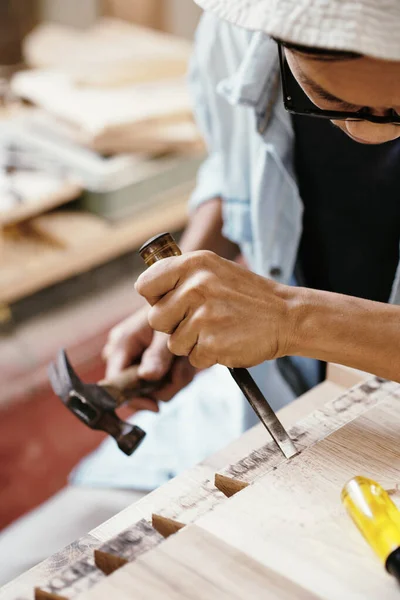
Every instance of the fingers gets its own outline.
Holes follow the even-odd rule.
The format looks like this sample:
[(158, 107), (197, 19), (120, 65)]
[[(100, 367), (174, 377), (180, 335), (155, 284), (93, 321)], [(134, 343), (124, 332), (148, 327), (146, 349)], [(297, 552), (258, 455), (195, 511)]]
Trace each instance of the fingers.
[(102, 354), (107, 363), (106, 368), (106, 378), (112, 378), (116, 376), (125, 368), (129, 366), (142, 355), (143, 350), (150, 344), (153, 336), (153, 332), (147, 322), (147, 315), (148, 309), (146, 308), (135, 313), (130, 317), (119, 324), (111, 330)]
[(198, 334), (193, 325), (192, 319), (187, 317), (180, 323), (174, 332), (169, 338), (168, 343), (168, 348), (174, 355), (181, 356), (189, 356), (197, 342), (198, 338)]
[(149, 304), (153, 306), (162, 296), (176, 287), (179, 281), (181, 268), (184, 261), (184, 257), (171, 257), (155, 263), (140, 275), (135, 285), (136, 292), (145, 297)]
[(199, 335), (200, 328), (193, 322), (193, 318), (188, 317), (184, 319), (169, 339), (168, 346), (172, 353), (181, 356), (187, 356), (191, 365), (197, 369), (205, 369), (210, 367), (217, 362), (214, 356), (209, 350), (209, 346), (201, 342)]
[(131, 362), (131, 355), (126, 348), (121, 348), (113, 351), (110, 349), (106, 350), (109, 354), (107, 359), (106, 370), (106, 379), (112, 379), (122, 372), (121, 371), (130, 366)]
[(198, 303), (198, 292), (187, 286), (182, 286), (166, 294), (149, 310), (148, 317), (149, 324), (154, 330), (168, 334), (172, 334), (179, 325)]
[(218, 362), (206, 350), (200, 343), (197, 343), (193, 349), (190, 353), (188, 358), (192, 366), (200, 370), (209, 368)]
[(143, 353), (138, 373), (141, 378), (152, 381), (161, 379), (169, 372), (173, 360), (173, 356), (168, 348), (168, 336), (163, 333), (156, 332), (151, 343), (144, 353)]
[(184, 358), (179, 358), (174, 361), (171, 371), (171, 382), (157, 392), (157, 398), (162, 401), (169, 401), (180, 391), (190, 383), (196, 373), (196, 369), (190, 364), (186, 357)]

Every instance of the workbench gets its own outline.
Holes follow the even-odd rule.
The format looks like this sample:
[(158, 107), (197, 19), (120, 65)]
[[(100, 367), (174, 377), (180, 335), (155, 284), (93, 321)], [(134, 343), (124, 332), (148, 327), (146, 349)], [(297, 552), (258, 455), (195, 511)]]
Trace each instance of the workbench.
[(141, 598), (156, 599), (268, 598), (337, 600), (398, 598), (400, 593), (396, 581), (389, 576), (354, 526), (340, 501), (340, 492), (346, 481), (359, 474), (378, 480), (397, 500), (400, 471), (400, 385), (330, 365), (327, 380), (281, 411), (279, 415), (301, 453), (289, 460), (284, 459), (262, 425), (258, 425), (227, 448), (132, 505), (63, 551), (44, 562), (0, 590), (0, 600), (29, 600), (36, 590), (36, 598), (61, 598), (89, 600)]

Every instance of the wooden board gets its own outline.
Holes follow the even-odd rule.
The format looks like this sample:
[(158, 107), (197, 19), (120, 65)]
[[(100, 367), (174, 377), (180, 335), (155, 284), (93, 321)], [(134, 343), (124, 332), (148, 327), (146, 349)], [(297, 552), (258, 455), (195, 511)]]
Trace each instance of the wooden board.
[(164, 0), (146, 0), (146, 3), (139, 0), (102, 0), (101, 4), (104, 14), (145, 26), (157, 29), (163, 29), (164, 21), (165, 4)]
[(76, 185), (66, 183), (61, 191), (45, 198), (40, 199), (36, 202), (31, 202), (18, 205), (6, 211), (0, 211), (0, 228), (2, 227), (11, 226), (53, 209), (65, 204), (79, 197), (82, 193), (82, 189)]
[(265, 600), (317, 600), (317, 596), (295, 584), (285, 577), (266, 567), (239, 550), (235, 549), (216, 537), (192, 525), (167, 541), (158, 549), (149, 553), (132, 564), (125, 567), (81, 597), (87, 600), (107, 600), (111, 598), (121, 600), (155, 600), (159, 599), (212, 600), (246, 600), (259, 598)]
[[(69, 566), (78, 560), (90, 557), (92, 547), (97, 543), (98, 547), (106, 541), (120, 534), (123, 530), (133, 526), (142, 519), (150, 519), (154, 513), (160, 517), (162, 526), (169, 520), (171, 527), (193, 523), (203, 516), (216, 509), (228, 499), (213, 484), (215, 469), (221, 469), (230, 460), (241, 461), (268, 438), (268, 432), (259, 424), (223, 450), (205, 460), (203, 463), (189, 470), (126, 509), (93, 531), (87, 538), (85, 544), (80, 544), (81, 553), (73, 553), (73, 561), (69, 549), (43, 563), (7, 586), (0, 591), (0, 600), (13, 600), (17, 596), (30, 599), (33, 586), (43, 585), (47, 581), (55, 576), (61, 567), (61, 561), (64, 566)], [(293, 424), (293, 419), (303, 416), (313, 409), (320, 407), (344, 390), (339, 386), (328, 381), (280, 411), (282, 422), (288, 427)], [(164, 536), (170, 531), (162, 530), (159, 523), (154, 523)], [(321, 418), (321, 433), (324, 433), (324, 420)], [(364, 373), (361, 380), (365, 378)]]
[(387, 400), (342, 428), (321, 442), (266, 475), (255, 484), (234, 497), (224, 506), (198, 521), (198, 525), (280, 573), (289, 573), (293, 581), (310, 589), (326, 600), (362, 598), (369, 599), (398, 598), (399, 591), (396, 582), (389, 576), (350, 520), (340, 502), (341, 489), (347, 480), (359, 474), (376, 479), (386, 488), (395, 488), (400, 478), (400, 405), (398, 396), (389, 396)]
[(61, 260), (59, 249), (54, 252), (48, 252), (28, 270), (16, 269), (6, 265), (1, 269), (0, 278), (0, 304), (10, 304), (43, 288), (57, 283), (71, 277), (84, 272), (137, 248), (149, 238), (162, 230), (178, 231), (184, 227), (187, 221), (187, 199), (191, 190), (187, 185), (184, 189), (174, 190), (174, 197), (166, 193), (165, 202), (159, 205), (155, 213), (148, 214), (125, 220), (122, 224), (110, 226), (105, 234), (99, 235), (97, 240), (93, 235), (90, 239), (81, 238), (82, 243), (73, 245), (68, 251), (64, 252)]
[[(84, 538), (64, 549), (0, 589), (0, 600), (32, 600), (34, 587), (45, 587), (50, 582), (55, 580), (60, 573), (66, 572), (76, 564), (88, 564), (93, 565), (94, 552), (104, 544), (112, 543), (114, 539), (129, 528), (135, 527), (141, 519), (151, 520), (153, 513), (162, 512), (164, 508), (168, 506), (168, 514), (172, 514), (177, 518), (185, 514), (187, 518), (186, 523), (190, 523), (194, 521), (200, 516), (205, 514), (220, 502), (226, 500), (225, 496), (212, 485), (214, 469), (205, 464), (195, 466), (187, 472), (177, 477), (119, 513), (95, 529)], [(93, 577), (91, 570), (88, 576)]]
[[(340, 501), (340, 492), (346, 481), (359, 473), (378, 480), (386, 487), (395, 488), (400, 478), (400, 419), (399, 386), (395, 386), (380, 403), (299, 455), (283, 463), (229, 500), (219, 505), (206, 515), (133, 563), (123, 568), (82, 596), (78, 600), (101, 600), (112, 597), (121, 600), (131, 597), (156, 600), (167, 597), (176, 599), (243, 598), (319, 598), (323, 600), (377, 600), (398, 598), (398, 585), (386, 572), (353, 525)], [(197, 527), (212, 536), (199, 534)]]
[(71, 599), (83, 592), (88, 591), (94, 584), (103, 580), (107, 576), (129, 562), (133, 562), (139, 556), (159, 544), (164, 538), (152, 527), (145, 520), (141, 520), (134, 526), (125, 531), (98, 548), (88, 556), (84, 556), (60, 571), (48, 581), (36, 588), (35, 593), (35, 600), (43, 600), (50, 599), (54, 600)]
[[(398, 397), (398, 384), (374, 378), (355, 387), (329, 402), (289, 429), (289, 433), (299, 452), (319, 441), (344, 425), (380, 403), (387, 397)], [(229, 497), (254, 482), (273, 469), (287, 461), (276, 449), (276, 445), (270, 441), (254, 450), (240, 460), (216, 474), (215, 481), (216, 486)]]

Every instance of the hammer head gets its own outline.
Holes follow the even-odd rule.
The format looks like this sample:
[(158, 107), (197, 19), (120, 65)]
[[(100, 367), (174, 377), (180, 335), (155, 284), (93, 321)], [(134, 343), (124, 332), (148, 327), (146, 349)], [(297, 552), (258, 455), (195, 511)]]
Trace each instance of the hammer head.
[(115, 439), (119, 447), (125, 454), (130, 455), (137, 449), (146, 434), (140, 427), (122, 421), (116, 414), (116, 402), (104, 388), (95, 384), (86, 384), (78, 377), (71, 365), (64, 350), (60, 350), (57, 360), (49, 366), (49, 378), (53, 389), (68, 409), (86, 425), (92, 429), (106, 432)]

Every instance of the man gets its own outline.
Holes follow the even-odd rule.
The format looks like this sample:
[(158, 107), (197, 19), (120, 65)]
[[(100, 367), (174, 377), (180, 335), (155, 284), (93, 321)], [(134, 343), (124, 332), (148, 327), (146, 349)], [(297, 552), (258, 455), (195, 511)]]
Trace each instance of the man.
[[(200, 174), (198, 186), (191, 203), (191, 220), (181, 245), (186, 256), (166, 260), (152, 267), (139, 278), (136, 289), (154, 307), (146, 309), (112, 331), (105, 353), (111, 375), (142, 355), (142, 377), (156, 380), (172, 367), (173, 382), (159, 397), (165, 401), (190, 380), (196, 368), (206, 368), (216, 364), (250, 367), (283, 356), (300, 356), (344, 364), (400, 381), (400, 309), (393, 305), (400, 297), (397, 267), (399, 256), (400, 204), (397, 199), (400, 141), (400, 43), (397, 29), (400, 22), (400, 5), (394, 0), (382, 5), (371, 2), (289, 0), (279, 1), (202, 0), (198, 3), (243, 28), (262, 30), (256, 34), (231, 25), (209, 13), (204, 16), (198, 32), (191, 77), (198, 120), (209, 147), (209, 157)], [(231, 261), (239, 248), (252, 270), (246, 270)], [(313, 289), (287, 286), (295, 272), (297, 281)], [(279, 84), (280, 76), (285, 85), (282, 93)], [(172, 364), (172, 353), (181, 357)]]

